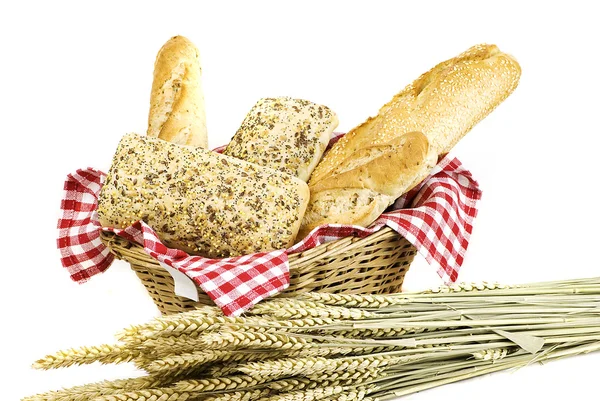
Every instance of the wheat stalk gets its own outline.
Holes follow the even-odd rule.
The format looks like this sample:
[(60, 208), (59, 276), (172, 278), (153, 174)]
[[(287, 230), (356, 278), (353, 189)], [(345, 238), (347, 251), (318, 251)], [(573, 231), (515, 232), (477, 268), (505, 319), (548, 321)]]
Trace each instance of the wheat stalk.
[(321, 304), (331, 306), (339, 306), (349, 308), (364, 308), (373, 309), (400, 304), (404, 301), (400, 297), (396, 297), (381, 295), (371, 295), (349, 294), (317, 293), (306, 293), (301, 295), (302, 298), (309, 299)]
[(268, 377), (277, 378), (285, 376), (308, 376), (323, 373), (339, 372), (344, 371), (374, 369), (403, 361), (410, 361), (408, 357), (381, 354), (376, 355), (349, 357), (330, 359), (322, 357), (288, 358), (258, 362), (252, 362), (242, 365), (237, 369), (241, 372), (254, 377)]
[(334, 401), (358, 401), (365, 400), (366, 398), (367, 392), (365, 389), (361, 388), (357, 388), (355, 389), (350, 389), (345, 393), (340, 394)]
[(250, 401), (262, 399), (270, 395), (272, 391), (269, 389), (257, 389), (253, 390), (237, 392), (225, 393), (215, 396), (204, 398), (203, 397), (203, 401)]
[(104, 395), (91, 399), (91, 401), (185, 401), (190, 399), (195, 396), (195, 394), (181, 391), (171, 388), (150, 388), (152, 389), (147, 389), (131, 391), (120, 393)]
[(426, 293), (439, 294), (455, 292), (485, 291), (497, 290), (501, 289), (502, 290), (507, 289), (516, 288), (516, 286), (510, 286), (497, 283), (483, 282), (479, 283), (467, 283), (465, 282), (448, 285), (440, 286), (434, 289), (423, 292)]
[(177, 314), (155, 319), (151, 322), (147, 324), (129, 328), (121, 332), (119, 336), (120, 340), (126, 343), (136, 345), (152, 339), (163, 337), (174, 337), (186, 335), (191, 336), (197, 336), (201, 335), (205, 332), (218, 330), (224, 325), (242, 325), (246, 322), (260, 323), (265, 324), (270, 321), (264, 318), (250, 319), (243, 317), (238, 317), (203, 315), (198, 316), (191, 313), (186, 314), (188, 315)]
[(261, 314), (268, 314), (271, 316), (281, 319), (300, 319), (310, 317), (315, 318), (348, 319), (356, 320), (369, 318), (376, 316), (375, 314), (366, 310), (358, 309), (354, 309), (335, 306), (328, 306), (308, 308), (294, 306), (292, 305), (289, 306), (273, 307), (267, 305), (261, 308)]
[(343, 387), (356, 386), (374, 378), (383, 376), (382, 369), (368, 369), (366, 370), (348, 371), (340, 373), (336, 372), (329, 374), (325, 374), (303, 377), (297, 377), (273, 381), (267, 384), (268, 387), (279, 392), (287, 392), (297, 390), (313, 389), (319, 387), (324, 387), (339, 386)]
[(282, 350), (291, 350), (303, 348), (312, 341), (283, 334), (269, 333), (264, 333), (249, 331), (232, 331), (230, 332), (219, 332), (205, 335), (202, 339), (204, 343), (205, 347), (212, 349), (224, 349), (247, 348), (255, 347), (266, 348), (274, 348)]
[(113, 381), (104, 381), (53, 391), (47, 392), (24, 398), (22, 401), (82, 401), (91, 399), (103, 395), (122, 391), (125, 388), (132, 390), (139, 390), (163, 385), (163, 381), (149, 376), (136, 378), (112, 380)]
[(210, 364), (205, 371), (206, 376), (211, 377), (224, 377), (240, 373), (237, 369), (240, 364), (233, 362), (229, 363), (218, 363)]
[(173, 376), (182, 375), (198, 369), (214, 362), (225, 362), (230, 363), (244, 361), (256, 361), (276, 358), (285, 355), (284, 353), (279, 351), (269, 352), (233, 352), (225, 350), (202, 350), (194, 352), (175, 355), (170, 355), (163, 358), (150, 360), (136, 361), (139, 367), (158, 377)]
[(204, 305), (206, 306), (200, 306), (195, 309), (179, 313), (178, 314), (164, 315), (157, 317), (147, 323), (138, 325), (133, 325), (117, 333), (116, 338), (121, 341), (130, 340), (138, 336), (143, 337), (139, 334), (144, 331), (153, 329), (158, 321), (161, 324), (167, 324), (172, 323), (176, 324), (177, 320), (191, 318), (200, 319), (204, 317), (222, 317), (222, 311), (217, 307)]
[(339, 394), (348, 389), (340, 386), (333, 386), (331, 387), (327, 387), (304, 390), (287, 392), (287, 393), (278, 394), (265, 398), (264, 398), (259, 401), (315, 401), (330, 397), (334, 395)]
[(161, 337), (148, 339), (139, 345), (145, 354), (152, 354), (153, 358), (157, 359), (166, 356), (193, 352), (202, 350), (206, 348), (206, 345), (202, 337), (179, 336), (177, 337)]
[(262, 329), (266, 329), (260, 332), (272, 332), (274, 329), (278, 331), (317, 330), (325, 326), (335, 324), (337, 320), (331, 318), (311, 317), (307, 317), (295, 319), (271, 320), (265, 320), (264, 317), (260, 317), (261, 320), (257, 320), (253, 317), (248, 317), (246, 321), (242, 324), (228, 324), (223, 326), (224, 329), (239, 330), (250, 329), (254, 331), (259, 331)]
[(505, 348), (499, 348), (501, 349), (496, 349), (482, 350), (477, 352), (471, 353), (475, 359), (484, 360), (488, 361), (489, 360), (494, 361), (502, 359), (506, 357), (509, 353), (509, 349)]
[(323, 303), (317, 302), (312, 301), (307, 299), (287, 298), (282, 299), (268, 300), (257, 304), (252, 307), (248, 312), (249, 314), (254, 315), (263, 315), (268, 316), (272, 314), (272, 312), (278, 309), (293, 308), (301, 308), (306, 309), (321, 308), (325, 306)]
[(64, 350), (44, 357), (36, 361), (32, 366), (34, 369), (44, 369), (44, 370), (57, 368), (68, 367), (74, 365), (79, 365), (90, 364), (94, 362), (99, 362), (105, 364), (113, 363), (117, 364), (131, 361), (141, 356), (140, 350), (130, 349), (127, 345), (111, 344), (104, 344), (97, 346), (86, 346)]
[(76, 401), (103, 400), (170, 401), (199, 399), (213, 401), (361, 401), (380, 401), (480, 374), (600, 350), (600, 278), (535, 284), (516, 287), (485, 283), (480, 285), (460, 284), (421, 293), (406, 293), (391, 295), (353, 295), (307, 294), (295, 299), (279, 299), (260, 303), (247, 316), (230, 318), (217, 314), (216, 308), (206, 308), (158, 318), (148, 323), (127, 328), (121, 333), (122, 343), (73, 349), (50, 355), (36, 362), (35, 367), (43, 369), (95, 362), (116, 363), (132, 360), (152, 376), (128, 380), (96, 383), (29, 397), (27, 401)]
[(178, 390), (186, 392), (191, 392), (200, 393), (205, 392), (226, 391), (244, 389), (250, 387), (256, 386), (264, 382), (264, 380), (260, 380), (250, 376), (244, 375), (240, 375), (238, 376), (214, 377), (203, 379), (194, 379), (184, 380), (174, 383), (173, 387)]

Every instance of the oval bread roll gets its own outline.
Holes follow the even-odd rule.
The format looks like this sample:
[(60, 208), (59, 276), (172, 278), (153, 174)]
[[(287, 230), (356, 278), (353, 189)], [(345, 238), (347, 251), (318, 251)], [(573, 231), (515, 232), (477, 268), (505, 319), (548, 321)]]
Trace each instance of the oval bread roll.
[(327, 107), (304, 100), (287, 97), (265, 98), (259, 100), (250, 111), (223, 153), (238, 158), (296, 176), (304, 181), (308, 181), (309, 177), (321, 158), (330, 140), (332, 132), (338, 126), (338, 119), (335, 113)]
[(144, 221), (154, 229), (165, 245), (183, 250), (189, 253), (215, 258), (229, 257), (287, 248), (292, 244), (297, 233), (308, 202), (309, 192), (307, 184), (295, 177), (278, 171), (197, 147), (181, 146), (157, 139), (128, 133), (120, 142), (98, 200), (98, 217), (102, 226), (124, 228), (138, 220)]
[(192, 42), (182, 36), (175, 36), (165, 43), (157, 54), (154, 69), (154, 76), (151, 94), (147, 136), (155, 137), (181, 145), (187, 145), (207, 148), (208, 144), (204, 103), (204, 97), (202, 88), (200, 59), (199, 52)]

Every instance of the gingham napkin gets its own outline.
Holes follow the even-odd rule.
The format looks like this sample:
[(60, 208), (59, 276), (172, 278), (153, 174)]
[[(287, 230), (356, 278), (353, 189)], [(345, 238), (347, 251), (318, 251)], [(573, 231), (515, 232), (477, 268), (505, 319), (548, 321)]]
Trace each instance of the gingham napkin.
[[(97, 216), (97, 199), (106, 174), (91, 168), (80, 170), (68, 176), (64, 186), (65, 192), (61, 205), (62, 215), (58, 223), (59, 234), (57, 244), (61, 254), (61, 262), (75, 282), (83, 283), (93, 276), (106, 270), (111, 264), (114, 257), (100, 239), (101, 230), (109, 231), (142, 245), (147, 253), (159, 261), (180, 271), (190, 277), (228, 316), (237, 316), (261, 300), (283, 291), (289, 286), (289, 271), (288, 254), (302, 252), (323, 243), (351, 235), (365, 237), (387, 225), (410, 241), (415, 247), (437, 271), (441, 278), (448, 283), (456, 281), (472, 231), (472, 224), (477, 212), (476, 204), (481, 195), (478, 184), (456, 158), (450, 159), (441, 160), (428, 178), (417, 187), (402, 197), (368, 228), (335, 224), (326, 225), (316, 228), (303, 240), (289, 249), (222, 259), (210, 259), (198, 256), (191, 256), (181, 250), (171, 249), (162, 244), (151, 227), (140, 220), (124, 230), (100, 226)], [(342, 135), (338, 134), (331, 142), (330, 146)]]

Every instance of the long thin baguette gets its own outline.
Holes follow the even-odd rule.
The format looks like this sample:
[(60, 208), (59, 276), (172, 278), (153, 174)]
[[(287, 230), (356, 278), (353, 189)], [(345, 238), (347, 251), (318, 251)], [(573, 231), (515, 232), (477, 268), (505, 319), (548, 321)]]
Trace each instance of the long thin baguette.
[(159, 139), (129, 134), (123, 137), (118, 147), (99, 198), (98, 213), (100, 223), (104, 226), (121, 228), (141, 219), (152, 227), (167, 246), (182, 249), (189, 253), (218, 258), (286, 248), (293, 244), (309, 199), (308, 185), (297, 178), (287, 174), (203, 149), (177, 145)]
[(435, 152), (440, 156), (447, 153), (474, 125), (485, 117), (507, 97), (511, 94), (518, 84), (521, 72), (519, 64), (510, 56), (502, 52), (494, 45), (477, 45), (456, 57), (441, 63), (422, 75), (381, 108), (378, 114), (350, 131), (336, 143), (314, 170), (309, 182), (310, 187), (331, 174), (343, 161), (354, 157), (355, 153), (366, 147), (387, 143), (392, 139), (410, 132), (418, 131), (425, 134)]
[(412, 83), (380, 109), (379, 113), (352, 130), (338, 141), (316, 167), (309, 181), (311, 197), (298, 238), (300, 239), (317, 226), (328, 223), (336, 223), (368, 226), (397, 198), (412, 188), (425, 178), (439, 157), (447, 153), (467, 132), (505, 99), (517, 86), (521, 71), (517, 62), (511, 57), (501, 52), (493, 45), (478, 45), (454, 58), (439, 64)]
[(192, 42), (182, 36), (175, 36), (165, 43), (157, 54), (154, 69), (154, 76), (151, 94), (147, 136), (156, 137), (181, 145), (198, 146), (204, 148), (208, 147), (205, 111), (201, 77), (201, 69), (199, 52)]

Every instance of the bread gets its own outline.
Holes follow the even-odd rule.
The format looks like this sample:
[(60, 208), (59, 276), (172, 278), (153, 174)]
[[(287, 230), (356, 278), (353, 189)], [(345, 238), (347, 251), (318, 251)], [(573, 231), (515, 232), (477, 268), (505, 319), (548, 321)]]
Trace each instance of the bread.
[(329, 142), (332, 133), (338, 124), (337, 116), (327, 107), (304, 100), (285, 97), (260, 99), (249, 112), (242, 124), (223, 153), (238, 158), (287, 173), (306, 181), (321, 158)]
[(311, 176), (309, 183), (311, 187), (329, 175), (345, 160), (355, 157), (355, 153), (367, 147), (384, 144), (399, 136), (415, 131), (419, 131), (426, 135), (434, 151), (440, 156), (445, 154), (478, 122), (486, 116), (508, 96), (517, 86), (521, 72), (519, 64), (510, 56), (501, 52), (495, 45), (477, 45), (456, 57), (441, 63), (422, 75), (380, 109), (379, 113), (353, 129), (337, 142), (318, 165)]
[(394, 138), (387, 143), (362, 148), (340, 164), (325, 178), (311, 186), (310, 201), (297, 239), (302, 239), (317, 226), (330, 223), (369, 226), (388, 207), (400, 196), (411, 189), (424, 179), (437, 162), (437, 155), (430, 146), (427, 137), (419, 132), (413, 132)]
[(298, 231), (309, 197), (307, 184), (297, 178), (287, 174), (200, 148), (177, 145), (158, 139), (128, 133), (120, 141), (107, 177), (99, 196), (98, 211), (99, 221), (103, 226), (123, 228), (140, 219), (153, 228), (165, 245), (213, 258), (227, 257), (286, 248), (291, 245)]
[(157, 55), (154, 67), (154, 75), (151, 94), (147, 136), (156, 137), (181, 145), (197, 146), (204, 148), (208, 147), (204, 98), (202, 87), (199, 52), (192, 42), (182, 36), (175, 36), (164, 44)]

